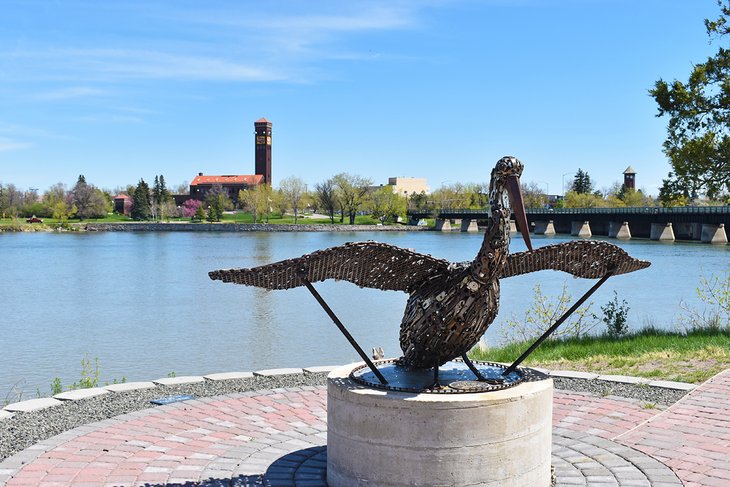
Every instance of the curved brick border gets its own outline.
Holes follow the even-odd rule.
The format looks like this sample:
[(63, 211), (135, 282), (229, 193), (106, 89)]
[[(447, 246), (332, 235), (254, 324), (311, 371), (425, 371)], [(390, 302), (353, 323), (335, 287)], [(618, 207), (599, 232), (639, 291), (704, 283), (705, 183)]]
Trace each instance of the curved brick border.
[[(324, 387), (303, 387), (241, 393), (196, 399), (138, 411), (79, 427), (35, 444), (0, 463), (0, 483), (7, 481), (8, 487), (38, 485), (161, 485), (190, 482), (194, 485), (318, 485), (316, 476), (321, 476), (322, 454), (316, 448), (326, 442), (326, 391)], [(676, 485), (668, 468), (644, 454), (608, 440), (640, 426), (658, 412), (643, 408), (641, 401), (607, 396), (603, 398), (574, 392), (556, 391), (554, 423), (556, 427), (555, 451), (559, 477), (570, 485), (588, 485), (593, 477), (606, 479), (609, 485), (636, 485), (642, 474), (644, 479), (639, 485)], [(160, 379), (155, 381), (114, 385), (96, 390), (75, 391), (50, 398), (7, 405), (6, 415), (18, 413), (111, 393), (140, 388), (160, 388), (160, 393), (171, 385), (328, 372), (333, 367), (314, 367), (306, 369), (281, 369)], [(640, 379), (568, 372), (552, 372), (556, 380), (602, 381), (626, 385)], [(671, 387), (675, 389), (694, 389), (693, 385), (673, 383), (651, 384), (640, 387)], [(571, 454), (577, 451), (582, 461), (571, 461)], [(288, 483), (290, 474), (294, 476), (295, 484)]]
[[(322, 486), (326, 468), (326, 387), (320, 386), (249, 392), (186, 401), (139, 411), (77, 428), (37, 444), (0, 463), (0, 482), (7, 481), (6, 487), (76, 485), (157, 486), (186, 484), (192, 486)], [(568, 429), (583, 422), (604, 424), (603, 435), (610, 436), (642, 423), (648, 414), (638, 401), (596, 397), (583, 394), (556, 392), (556, 419), (553, 453), (558, 485), (673, 486), (682, 485), (668, 467), (642, 453), (586, 431), (585, 427)], [(578, 409), (582, 415), (570, 415)], [(618, 414), (605, 414), (608, 409)]]

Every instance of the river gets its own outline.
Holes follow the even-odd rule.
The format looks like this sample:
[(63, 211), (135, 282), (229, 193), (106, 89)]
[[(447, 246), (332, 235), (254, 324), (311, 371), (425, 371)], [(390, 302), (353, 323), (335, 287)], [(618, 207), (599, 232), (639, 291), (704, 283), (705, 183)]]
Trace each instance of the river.
[[(305, 288), (271, 292), (209, 280), (207, 273), (218, 268), (250, 267), (292, 257), (349, 241), (378, 240), (454, 261), (473, 259), (483, 237), (479, 234), (411, 232), (173, 233), (100, 232), (96, 233), (0, 233), (0, 286), (2, 353), (0, 357), (0, 402), (13, 388), (24, 390), (23, 399), (49, 394), (52, 378), (59, 377), (65, 386), (80, 379), (82, 358), (99, 359), (102, 383), (125, 377), (128, 381), (157, 379), (173, 372), (178, 376), (284, 367), (341, 364), (359, 359)], [(662, 243), (636, 239), (617, 243), (633, 256), (653, 262), (649, 269), (612, 278), (592, 297), (594, 312), (613, 297), (613, 290), (630, 305), (629, 324), (634, 329), (649, 323), (662, 328), (676, 327), (681, 301), (700, 307), (695, 291), (701, 276), (727, 270), (730, 265), (730, 247), (695, 243)], [(381, 345), (388, 356), (399, 356), (398, 327), (407, 296), (403, 293), (362, 289), (348, 282), (326, 282), (315, 285), (366, 351)], [(575, 299), (592, 284), (557, 272), (547, 271), (503, 280), (500, 315), (485, 336), (486, 343), (496, 343), (507, 332), (506, 318), (522, 315), (532, 302), (533, 286), (538, 282), (545, 293), (554, 294), (566, 284)], [(568, 236), (533, 237), (535, 247), (569, 240)], [(514, 237), (512, 251), (525, 250), (521, 240)]]

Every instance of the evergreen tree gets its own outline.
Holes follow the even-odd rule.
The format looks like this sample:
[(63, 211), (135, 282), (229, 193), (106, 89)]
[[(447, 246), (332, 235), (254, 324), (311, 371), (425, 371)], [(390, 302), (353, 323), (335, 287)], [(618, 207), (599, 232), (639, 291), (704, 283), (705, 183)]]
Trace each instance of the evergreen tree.
[(171, 200), (172, 196), (166, 186), (165, 180), (163, 175), (159, 175), (159, 182), (158, 180), (159, 185), (160, 203), (164, 203)]
[(593, 184), (588, 173), (579, 168), (576, 173), (574, 179), (573, 183), (571, 187), (571, 191), (580, 194), (585, 194), (593, 192)]
[(159, 178), (156, 174), (155, 176), (152, 191), (151, 198), (152, 196), (152, 202), (153, 202), (158, 205), (162, 202), (161, 197), (161, 192)]
[(150, 190), (148, 184), (141, 178), (133, 194), (134, 204), (131, 213), (132, 218), (135, 220), (149, 220), (151, 217), (151, 211)]

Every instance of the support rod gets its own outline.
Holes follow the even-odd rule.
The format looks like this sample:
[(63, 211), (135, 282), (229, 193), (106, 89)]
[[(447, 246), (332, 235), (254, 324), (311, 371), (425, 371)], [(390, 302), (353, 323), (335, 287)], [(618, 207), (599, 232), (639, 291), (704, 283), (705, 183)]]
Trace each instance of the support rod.
[(615, 272), (615, 270), (611, 270), (606, 274), (592, 287), (569, 309), (541, 336), (516, 360), (502, 373), (503, 376), (507, 376), (511, 373), (546, 339), (580, 306)]
[(388, 382), (379, 370), (378, 370), (370, 359), (348, 331), (343, 324), (316, 290), (306, 276), (306, 269), (300, 269), (297, 273), (299, 278), (304, 284), (320, 305), (325, 311), (352, 346), (366, 363), (382, 384), (386, 385)]

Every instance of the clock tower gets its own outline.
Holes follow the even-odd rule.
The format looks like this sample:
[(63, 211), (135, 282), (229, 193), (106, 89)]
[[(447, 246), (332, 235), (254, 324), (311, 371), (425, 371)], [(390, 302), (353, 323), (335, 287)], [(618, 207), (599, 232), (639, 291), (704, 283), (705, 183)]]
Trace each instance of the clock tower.
[(255, 175), (263, 175), (263, 183), (272, 185), (272, 123), (265, 118), (262, 118), (254, 122), (255, 130)]

